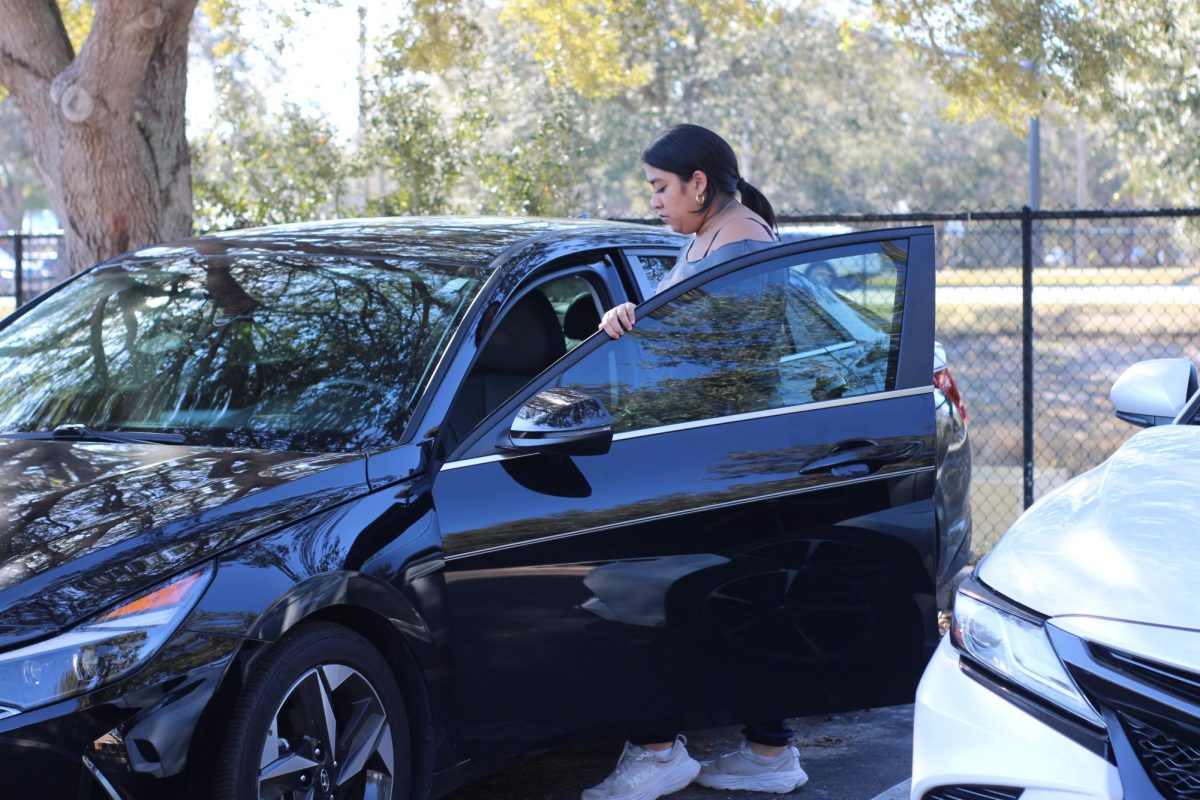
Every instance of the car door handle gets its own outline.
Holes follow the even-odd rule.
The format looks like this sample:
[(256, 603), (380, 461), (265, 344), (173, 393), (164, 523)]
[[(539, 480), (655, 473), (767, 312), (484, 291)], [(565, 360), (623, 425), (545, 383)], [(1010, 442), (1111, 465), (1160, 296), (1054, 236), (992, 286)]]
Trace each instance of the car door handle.
[(921, 449), (922, 445), (919, 441), (880, 444), (871, 440), (853, 440), (840, 443), (831, 448), (829, 453), (805, 463), (798, 472), (802, 475), (829, 473), (838, 478), (859, 477), (873, 473), (888, 464), (903, 462), (909, 459)]

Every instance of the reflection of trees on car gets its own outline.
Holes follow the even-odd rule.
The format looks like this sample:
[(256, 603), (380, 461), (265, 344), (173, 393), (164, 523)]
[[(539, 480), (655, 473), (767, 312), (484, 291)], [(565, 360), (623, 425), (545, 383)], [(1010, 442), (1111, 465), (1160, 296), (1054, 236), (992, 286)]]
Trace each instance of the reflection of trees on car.
[(453, 317), (462, 310), (460, 291), (473, 282), (442, 269), (424, 275), (392, 265), (331, 258), (274, 258), (270, 269), (252, 257), (139, 261), (102, 269), (47, 301), (49, 320), (77, 306), (79, 293), (92, 313), (26, 329), (18, 318), (0, 349), (0, 362), (53, 348), (61, 354), (55, 371), (16, 369), (0, 390), (8, 415), (3, 428), (30, 430), (81, 422), (97, 427), (126, 427), (194, 433), (202, 430), (226, 443), (305, 449), (358, 449), (396, 437), (429, 359)]
[[(633, 331), (565, 373), (562, 384), (591, 394), (611, 411), (617, 432), (804, 404), (886, 390), (899, 325), (809, 280), (799, 268), (784, 268), (732, 284), (718, 280), (713, 286), (688, 292), (642, 319)], [(870, 290), (885, 295), (889, 304), (895, 304), (895, 284)]]
[[(776, 289), (764, 290), (760, 285), (755, 292), (692, 290), (639, 323), (632, 332), (609, 345), (618, 365), (617, 386), (597, 383), (589, 363), (564, 375), (563, 384), (595, 396), (613, 414), (616, 432), (779, 407), (779, 357), (782, 329), (782, 294)], [(603, 349), (591, 358), (607, 359), (610, 351)]]

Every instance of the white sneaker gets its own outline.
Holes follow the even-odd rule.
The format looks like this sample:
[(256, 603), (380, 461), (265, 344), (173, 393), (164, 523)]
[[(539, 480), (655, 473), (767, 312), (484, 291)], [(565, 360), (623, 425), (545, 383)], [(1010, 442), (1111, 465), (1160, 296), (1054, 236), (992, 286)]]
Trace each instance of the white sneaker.
[(683, 789), (693, 781), (700, 770), (700, 764), (688, 755), (686, 748), (686, 739), (679, 735), (670, 750), (658, 752), (627, 743), (615, 769), (603, 782), (582, 792), (582, 800), (652, 800)]
[(798, 752), (795, 747), (789, 746), (775, 756), (765, 756), (757, 753), (744, 740), (738, 750), (724, 755), (712, 762), (705, 762), (696, 780), (698, 784), (709, 788), (720, 789), (748, 790), (762, 792), (787, 793), (805, 784), (809, 778), (800, 765)]

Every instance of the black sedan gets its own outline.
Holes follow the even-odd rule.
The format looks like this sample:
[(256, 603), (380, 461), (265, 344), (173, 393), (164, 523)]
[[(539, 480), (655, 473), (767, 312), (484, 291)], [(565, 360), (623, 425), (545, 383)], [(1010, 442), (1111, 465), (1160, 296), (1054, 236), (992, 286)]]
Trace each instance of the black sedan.
[[(523, 753), (574, 740), (909, 701), (938, 637), (935, 594), (966, 557), (964, 526), (947, 525), (934, 486), (964, 442), (946, 442), (946, 398), (933, 386), (933, 230), (908, 228), (781, 244), (697, 275), (640, 305), (638, 327), (617, 341), (595, 332), (601, 309), (643, 297), (675, 256), (679, 239), (659, 228), (575, 220), (409, 219), (310, 224), (238, 232), (145, 249), (96, 266), (22, 308), (0, 327), (0, 794), (15, 797), (421, 798), (439, 795)], [(870, 261), (869, 278), (831, 290), (805, 278), (808, 264)]]

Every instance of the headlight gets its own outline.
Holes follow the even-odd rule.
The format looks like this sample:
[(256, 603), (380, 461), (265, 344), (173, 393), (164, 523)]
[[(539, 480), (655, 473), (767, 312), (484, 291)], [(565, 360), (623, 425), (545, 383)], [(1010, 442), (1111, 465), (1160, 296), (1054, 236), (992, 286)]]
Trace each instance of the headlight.
[(1096, 726), (1104, 727), (1103, 720), (1078, 690), (1054, 650), (1042, 623), (1012, 614), (961, 591), (956, 596), (951, 631), (952, 641), (956, 648), (984, 666), (1045, 699)]
[(0, 654), (0, 703), (25, 710), (93, 690), (116, 680), (142, 664), (156, 652), (189, 613), (210, 582), (214, 569), (211, 563), (203, 568), (173, 579), (112, 610), (61, 635), (26, 647)]

